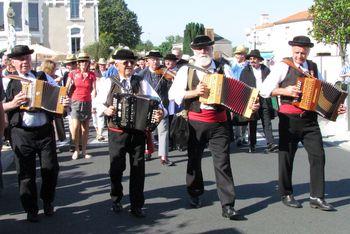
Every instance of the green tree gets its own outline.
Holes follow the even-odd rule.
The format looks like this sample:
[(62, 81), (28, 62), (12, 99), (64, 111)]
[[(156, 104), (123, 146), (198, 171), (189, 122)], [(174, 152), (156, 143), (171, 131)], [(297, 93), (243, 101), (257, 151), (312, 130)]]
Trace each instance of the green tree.
[(155, 49), (155, 48), (153, 44), (150, 40), (145, 41), (147, 42), (141, 42), (136, 46), (135, 50), (139, 52), (145, 51), (149, 51)]
[(137, 19), (137, 15), (133, 12), (128, 9), (126, 3), (122, 0), (99, 0), (99, 27), (100, 33), (104, 33), (110, 44), (112, 46), (124, 45), (133, 48), (140, 42), (140, 37), (142, 33), (142, 27), (138, 25)]
[(166, 37), (166, 41), (162, 43), (158, 46), (157, 51), (158, 49), (163, 56), (171, 52), (173, 45), (174, 44), (178, 43), (182, 43), (183, 42), (183, 38), (181, 36), (177, 35), (178, 36), (170, 36)]
[(350, 0), (314, 0), (314, 3), (309, 10), (310, 13), (313, 19), (313, 28), (311, 31), (311, 35), (319, 42), (323, 42), (327, 44), (336, 44), (339, 49), (339, 54), (341, 57), (343, 66), (345, 64), (346, 50), (347, 44), (349, 44), (350, 36)]
[(204, 34), (205, 29), (203, 24), (192, 22), (187, 24), (185, 30), (184, 29), (183, 47), (183, 53), (186, 54), (193, 55), (193, 53), (191, 49), (190, 44), (194, 38), (198, 35)]
[(103, 58), (108, 59), (110, 56), (112, 52), (110, 48), (111, 43), (111, 39), (110, 35), (105, 33), (101, 33), (99, 39), (99, 41), (88, 45), (83, 48), (83, 50), (89, 54), (90, 56), (96, 60), (100, 58)]

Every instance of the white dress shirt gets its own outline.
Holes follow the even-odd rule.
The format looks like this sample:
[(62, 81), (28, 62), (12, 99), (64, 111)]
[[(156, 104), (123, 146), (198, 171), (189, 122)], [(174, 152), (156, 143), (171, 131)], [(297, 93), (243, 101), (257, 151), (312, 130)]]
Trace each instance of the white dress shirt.
[(262, 83), (262, 74), (261, 67), (260, 67), (257, 69), (253, 67), (251, 67), (253, 71), (254, 76), (256, 80), (256, 87), (259, 91), (261, 89)]

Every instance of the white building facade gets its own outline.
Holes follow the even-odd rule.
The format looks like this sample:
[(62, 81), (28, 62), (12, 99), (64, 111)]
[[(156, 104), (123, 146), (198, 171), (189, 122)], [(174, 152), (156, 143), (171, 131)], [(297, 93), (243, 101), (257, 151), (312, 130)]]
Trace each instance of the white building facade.
[(28, 45), (35, 44), (39, 44), (57, 51), (68, 53), (75, 53), (79, 51), (85, 46), (98, 40), (99, 31), (98, 26), (98, 0), (0, 0), (0, 49), (7, 49), (9, 46), (9, 19), (8, 14), (10, 6), (13, 10), (14, 14), (15, 44), (23, 44)]
[[(269, 22), (267, 14), (263, 14), (258, 25), (246, 30), (246, 36), (250, 49), (259, 49), (262, 55), (270, 58), (272, 57), (274, 61), (280, 61), (285, 57), (291, 57), (291, 48), (288, 44), (288, 41), (290, 41), (296, 36), (302, 35), (309, 36), (314, 45), (308, 58), (317, 63), (319, 71), (322, 76), (327, 82), (334, 83), (341, 78), (339, 76), (341, 69), (341, 59), (339, 55), (339, 48), (335, 45), (328, 45), (321, 43), (317, 43), (315, 39), (310, 36), (309, 33), (312, 28), (312, 19), (310, 15), (306, 10), (292, 15), (275, 22)], [(348, 110), (347, 114), (339, 116), (336, 122), (325, 121), (323, 132), (327, 129), (327, 134), (339, 135), (350, 130), (350, 116)], [(349, 97), (346, 104), (350, 110)]]

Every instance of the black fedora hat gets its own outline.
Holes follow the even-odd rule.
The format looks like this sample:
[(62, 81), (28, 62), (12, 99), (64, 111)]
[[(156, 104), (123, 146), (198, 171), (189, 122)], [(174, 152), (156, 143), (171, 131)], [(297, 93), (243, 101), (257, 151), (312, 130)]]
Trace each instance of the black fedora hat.
[(122, 49), (118, 50), (116, 54), (112, 55), (112, 58), (118, 60), (136, 60), (137, 58), (131, 50), (125, 49)]
[(248, 60), (250, 57), (254, 57), (259, 59), (264, 60), (264, 59), (261, 55), (259, 50), (255, 49), (251, 50), (250, 52), (246, 57)]
[(309, 37), (305, 36), (297, 36), (293, 38), (293, 40), (288, 42), (288, 44), (292, 46), (296, 46), (307, 47), (312, 48), (314, 45), (311, 41)]
[(146, 56), (146, 58), (163, 58), (163, 57), (160, 53), (159, 51), (152, 50), (151, 52), (150, 50)]
[(210, 46), (214, 44), (214, 40), (213, 42), (208, 36), (204, 35), (197, 35), (193, 40), (191, 43), (191, 48), (200, 48)]
[(7, 54), (8, 58), (13, 58), (25, 55), (27, 55), (31, 54), (35, 51), (31, 49), (28, 49), (30, 48), (26, 45), (17, 45), (15, 46), (11, 49), (11, 53)]
[(164, 60), (168, 60), (177, 61), (178, 59), (176, 56), (176, 55), (169, 53), (171, 54), (167, 54), (164, 58)]

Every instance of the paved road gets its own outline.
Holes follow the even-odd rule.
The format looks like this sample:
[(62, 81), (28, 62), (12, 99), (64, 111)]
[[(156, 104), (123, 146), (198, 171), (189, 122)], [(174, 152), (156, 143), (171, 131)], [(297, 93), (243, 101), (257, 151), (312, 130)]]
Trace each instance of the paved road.
[(72, 161), (70, 152), (63, 152), (58, 155), (61, 167), (57, 189), (56, 204), (56, 212), (54, 216), (49, 218), (43, 216), (40, 210), (40, 223), (34, 224), (25, 221), (25, 216), (19, 203), (16, 173), (13, 165), (3, 174), (6, 188), (0, 200), (0, 234), (25, 233), (29, 234), (46, 233), (87, 233), (91, 234), (106, 233), (349, 233), (350, 227), (350, 189), (349, 169), (350, 165), (349, 152), (345, 151), (338, 147), (327, 145), (326, 150), (327, 157), (326, 172), (326, 197), (339, 211), (330, 213), (312, 209), (308, 206), (309, 174), (306, 154), (304, 149), (300, 148), (297, 153), (295, 163), (295, 172), (293, 178), (296, 198), (302, 202), (304, 208), (300, 209), (288, 208), (282, 205), (276, 192), (277, 162), (277, 154), (262, 154), (264, 143), (260, 138), (258, 152), (254, 154), (247, 153), (247, 148), (237, 149), (232, 145), (231, 161), (236, 185), (237, 200), (235, 207), (247, 216), (247, 221), (231, 221), (221, 217), (221, 211), (217, 196), (212, 161), (208, 151), (202, 161), (206, 192), (203, 197), (203, 207), (199, 209), (190, 209), (188, 205), (185, 185), (186, 153), (177, 151), (171, 152), (171, 159), (178, 164), (174, 167), (161, 167), (158, 158), (146, 163), (145, 209), (147, 213), (147, 217), (143, 219), (137, 219), (129, 215), (127, 211), (129, 206), (128, 191), (128, 168), (125, 174), (125, 180), (124, 185), (125, 197), (123, 201), (125, 209), (121, 214), (114, 214), (110, 209), (108, 167), (108, 149), (105, 144), (91, 144), (90, 152), (95, 156), (90, 160), (82, 159)]

